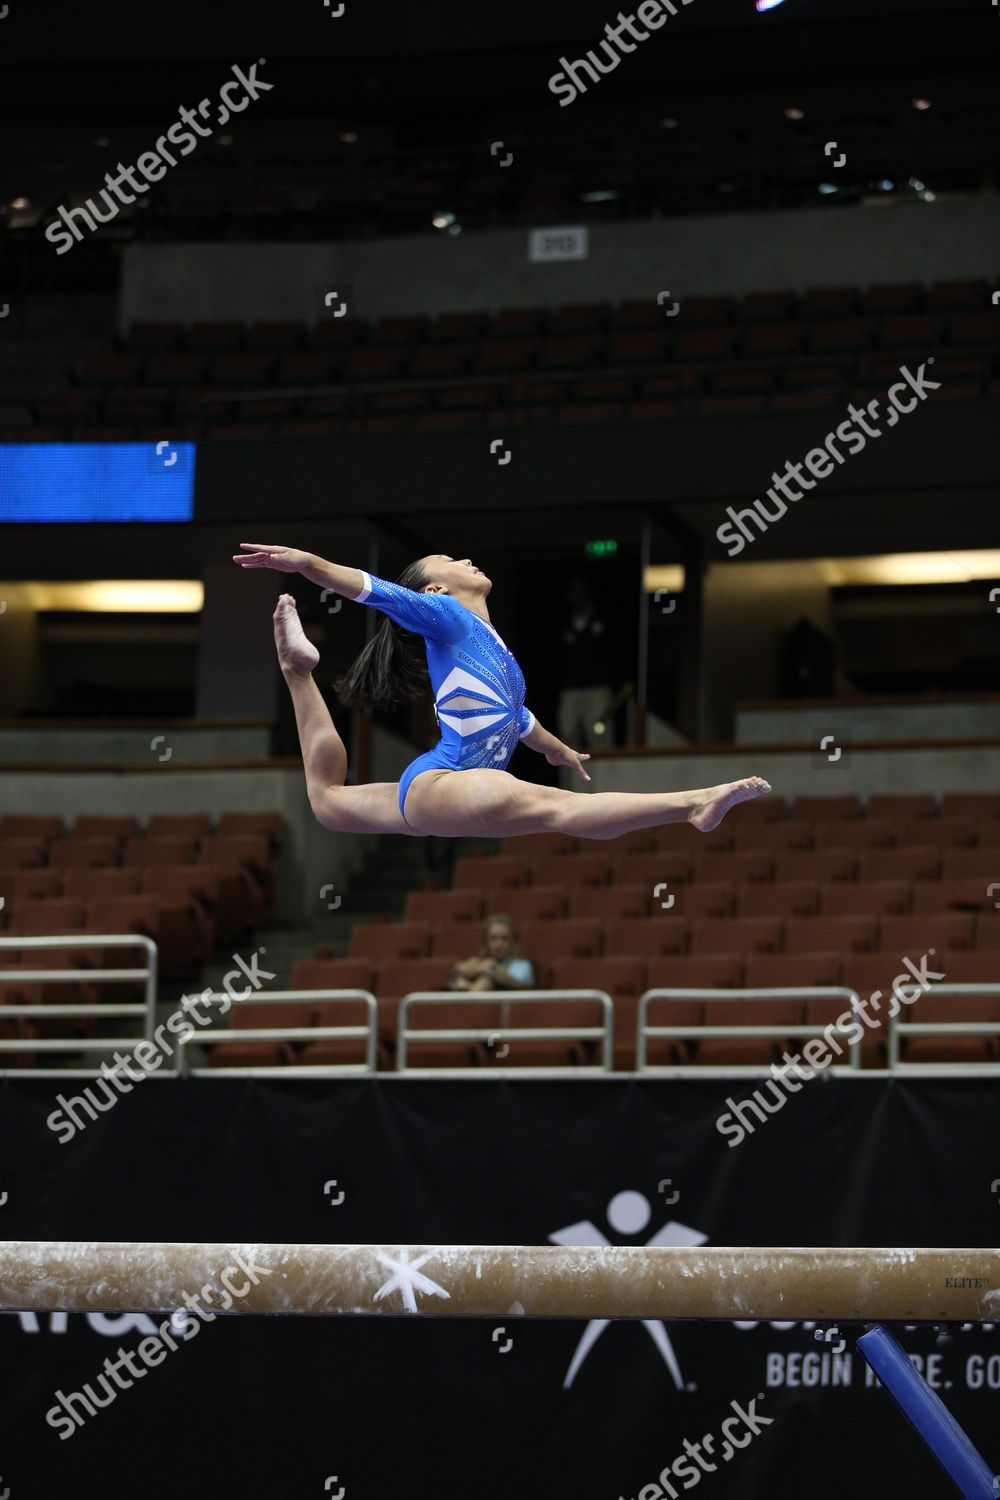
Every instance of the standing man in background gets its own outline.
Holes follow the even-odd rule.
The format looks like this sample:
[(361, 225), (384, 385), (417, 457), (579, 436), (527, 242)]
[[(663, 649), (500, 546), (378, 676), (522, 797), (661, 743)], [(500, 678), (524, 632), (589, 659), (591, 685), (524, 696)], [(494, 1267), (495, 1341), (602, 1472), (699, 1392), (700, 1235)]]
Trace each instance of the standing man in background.
[[(605, 747), (614, 743), (613, 724), (607, 716), (614, 694), (612, 684), (615, 679), (610, 633), (589, 581), (584, 575), (576, 575), (569, 580), (566, 592), (568, 610), (560, 637), (560, 691), (558, 703), (559, 734), (568, 742), (590, 750)], [(559, 781), (564, 787), (579, 790), (578, 782), (573, 781), (562, 767)]]

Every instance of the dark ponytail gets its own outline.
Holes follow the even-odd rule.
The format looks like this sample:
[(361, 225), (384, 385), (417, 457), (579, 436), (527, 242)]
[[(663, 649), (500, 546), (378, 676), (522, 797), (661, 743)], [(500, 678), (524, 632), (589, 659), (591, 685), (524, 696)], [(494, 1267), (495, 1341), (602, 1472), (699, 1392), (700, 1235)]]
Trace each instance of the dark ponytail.
[[(359, 702), (371, 705), (390, 705), (421, 697), (430, 687), (423, 637), (401, 627), (382, 613), (374, 635), (350, 666), (334, 680), (334, 687), (340, 702), (346, 706)], [(419, 592), (430, 581), (420, 560), (407, 566), (395, 581), (398, 585)]]

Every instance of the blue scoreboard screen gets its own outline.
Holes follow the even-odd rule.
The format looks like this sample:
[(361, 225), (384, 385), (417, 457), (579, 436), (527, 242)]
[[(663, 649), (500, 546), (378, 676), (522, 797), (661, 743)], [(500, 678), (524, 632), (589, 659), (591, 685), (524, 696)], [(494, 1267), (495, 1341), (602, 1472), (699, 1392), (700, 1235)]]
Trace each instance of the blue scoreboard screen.
[(0, 522), (183, 522), (192, 520), (195, 467), (195, 444), (190, 442), (80, 443), (0, 443)]

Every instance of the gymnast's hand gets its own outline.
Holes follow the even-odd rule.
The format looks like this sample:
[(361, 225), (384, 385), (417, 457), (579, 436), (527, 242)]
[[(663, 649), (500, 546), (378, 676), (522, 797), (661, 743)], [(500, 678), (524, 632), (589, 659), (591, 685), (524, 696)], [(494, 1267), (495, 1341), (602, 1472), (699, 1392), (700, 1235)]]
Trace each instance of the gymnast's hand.
[(556, 766), (566, 766), (577, 771), (584, 780), (588, 782), (592, 779), (583, 767), (582, 762), (590, 759), (590, 754), (577, 752), (561, 742), (559, 742), (556, 747), (546, 752), (546, 759), (549, 764)]
[(287, 573), (302, 572), (312, 559), (312, 555), (304, 551), (275, 545), (263, 544), (240, 543), (241, 549), (247, 549), (233, 556), (233, 561), (246, 569), (265, 568)]

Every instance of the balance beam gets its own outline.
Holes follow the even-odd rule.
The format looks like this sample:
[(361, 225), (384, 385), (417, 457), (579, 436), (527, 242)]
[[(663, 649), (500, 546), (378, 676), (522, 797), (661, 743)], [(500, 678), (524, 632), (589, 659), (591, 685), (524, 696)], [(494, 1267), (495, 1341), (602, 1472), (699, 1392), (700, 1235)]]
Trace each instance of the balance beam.
[(0, 1311), (173, 1312), (197, 1299), (213, 1312), (325, 1316), (422, 1314), (435, 1317), (580, 1319), (929, 1321), (1000, 1321), (1000, 1250), (990, 1249), (489, 1246), (38, 1242), (0, 1241)]

